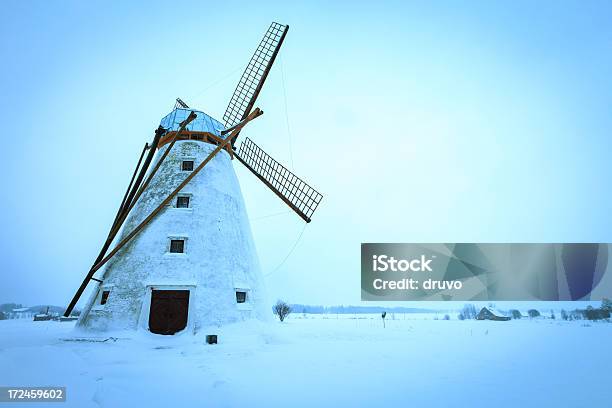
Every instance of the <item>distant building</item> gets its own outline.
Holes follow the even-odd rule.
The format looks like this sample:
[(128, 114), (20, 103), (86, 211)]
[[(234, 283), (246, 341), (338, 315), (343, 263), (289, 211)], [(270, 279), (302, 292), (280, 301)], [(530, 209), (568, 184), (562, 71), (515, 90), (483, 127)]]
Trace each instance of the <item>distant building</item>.
[(50, 313), (49, 311), (50, 307), (47, 307), (45, 313), (42, 313), (34, 314), (33, 321), (45, 321), (54, 320), (54, 317), (58, 317), (58, 313)]
[(33, 312), (27, 307), (23, 307), (21, 308), (15, 308), (10, 312), (9, 316), (11, 319), (30, 318), (33, 316)]
[(511, 318), (506, 316), (504, 316), (500, 313), (498, 312), (497, 314), (485, 307), (483, 307), (476, 317), (477, 320), (485, 320), (502, 321), (506, 321), (511, 320)]

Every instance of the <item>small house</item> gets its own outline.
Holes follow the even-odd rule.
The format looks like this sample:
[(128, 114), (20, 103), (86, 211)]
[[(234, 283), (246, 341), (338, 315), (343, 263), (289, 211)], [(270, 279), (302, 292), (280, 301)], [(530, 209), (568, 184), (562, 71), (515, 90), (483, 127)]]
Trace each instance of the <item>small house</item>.
[(486, 307), (483, 307), (476, 317), (477, 320), (485, 320), (502, 321), (506, 321), (511, 320), (511, 318), (506, 316), (504, 316), (500, 313), (495, 313)]

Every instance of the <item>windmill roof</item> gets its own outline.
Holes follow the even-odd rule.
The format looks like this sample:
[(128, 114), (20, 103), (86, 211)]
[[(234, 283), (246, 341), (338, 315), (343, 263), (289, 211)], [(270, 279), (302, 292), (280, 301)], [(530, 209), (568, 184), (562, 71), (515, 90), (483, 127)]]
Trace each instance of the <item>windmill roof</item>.
[(221, 136), (220, 132), (225, 129), (225, 126), (219, 121), (213, 118), (204, 112), (193, 109), (176, 108), (162, 119), (160, 124), (169, 131), (175, 131), (179, 129), (179, 124), (187, 118), (192, 111), (197, 114), (197, 118), (190, 123), (187, 127), (187, 130), (199, 132), (208, 132), (220, 137)]

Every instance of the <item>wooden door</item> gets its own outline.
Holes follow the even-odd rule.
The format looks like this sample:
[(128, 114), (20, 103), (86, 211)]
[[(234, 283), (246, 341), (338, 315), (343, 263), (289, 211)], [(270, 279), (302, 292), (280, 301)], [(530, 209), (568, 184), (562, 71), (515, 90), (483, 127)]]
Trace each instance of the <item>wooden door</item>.
[(186, 328), (188, 318), (189, 294), (189, 290), (152, 290), (151, 303), (149, 318), (149, 330), (155, 334), (171, 335)]

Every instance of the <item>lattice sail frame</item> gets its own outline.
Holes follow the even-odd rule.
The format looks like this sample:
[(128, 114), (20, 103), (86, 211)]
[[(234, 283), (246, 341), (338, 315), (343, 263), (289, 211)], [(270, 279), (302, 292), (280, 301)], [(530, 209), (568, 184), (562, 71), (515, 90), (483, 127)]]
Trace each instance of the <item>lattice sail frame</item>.
[(307, 222), (310, 222), (311, 217), (317, 208), (322, 198), (321, 194), (274, 159), (259, 147), (247, 137), (240, 145), (239, 151), (237, 155), (246, 166), (261, 179), (295, 211)]
[(248, 64), (234, 92), (223, 117), (226, 128), (232, 127), (242, 120), (247, 116), (254, 105), (255, 101), (280, 48), (288, 30), (288, 26), (273, 22), (267, 31)]

